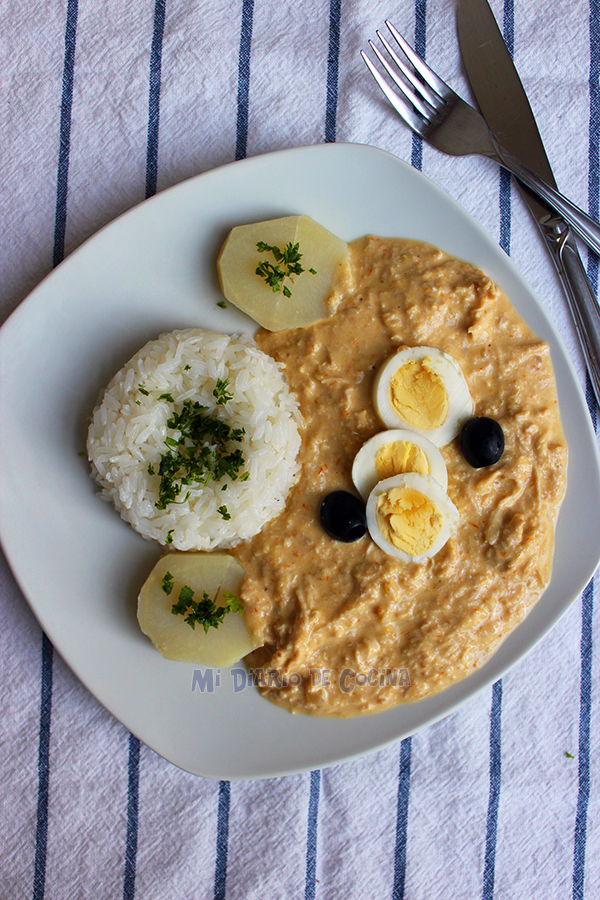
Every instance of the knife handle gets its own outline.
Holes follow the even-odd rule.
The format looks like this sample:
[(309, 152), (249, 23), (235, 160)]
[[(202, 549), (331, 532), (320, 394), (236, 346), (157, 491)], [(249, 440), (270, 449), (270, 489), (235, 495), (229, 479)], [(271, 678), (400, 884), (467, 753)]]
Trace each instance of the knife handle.
[(539, 226), (555, 265), (566, 296), (580, 342), (596, 399), (600, 406), (600, 307), (593, 291), (585, 270), (572, 233), (564, 221), (557, 217), (551, 222)]
[(577, 234), (596, 254), (600, 256), (600, 225), (591, 217), (542, 179), (533, 171), (501, 146), (493, 139), (497, 154), (497, 161), (506, 168), (565, 219)]

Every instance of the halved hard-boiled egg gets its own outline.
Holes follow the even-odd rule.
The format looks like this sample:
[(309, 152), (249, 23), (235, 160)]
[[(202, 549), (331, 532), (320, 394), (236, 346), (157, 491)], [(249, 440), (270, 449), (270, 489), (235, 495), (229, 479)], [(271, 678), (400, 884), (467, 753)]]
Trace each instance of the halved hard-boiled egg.
[(388, 428), (405, 428), (424, 435), (438, 447), (444, 446), (455, 438), (464, 423), (473, 413), (473, 405), (468, 386), (459, 366), (451, 356), (435, 348), (429, 347), (412, 347), (401, 350), (385, 362), (377, 376), (374, 389), (374, 403), (380, 418)]
[(387, 479), (396, 475), (413, 472), (430, 475), (438, 482), (445, 492), (448, 481), (446, 465), (438, 448), (427, 438), (420, 434), (403, 429), (391, 429), (377, 434), (365, 443), (355, 457), (352, 469), (352, 479), (361, 496), (366, 500), (377, 482)]
[(405, 562), (424, 563), (442, 548), (457, 528), (459, 519), (458, 511), (439, 483), (430, 475), (410, 473), (392, 477), (378, 483), (370, 493), (366, 508), (367, 524), (371, 537), (384, 552)]

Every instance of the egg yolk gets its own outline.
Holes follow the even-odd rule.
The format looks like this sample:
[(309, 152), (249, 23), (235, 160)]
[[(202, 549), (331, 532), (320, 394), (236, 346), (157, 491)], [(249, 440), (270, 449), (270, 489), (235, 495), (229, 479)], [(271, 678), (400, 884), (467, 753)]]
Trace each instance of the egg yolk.
[(377, 451), (375, 459), (375, 467), (379, 481), (401, 474), (412, 472), (423, 474), (430, 474), (429, 462), (425, 453), (418, 445), (407, 441), (396, 441), (385, 445)]
[(419, 360), (411, 360), (400, 367), (390, 379), (390, 402), (396, 413), (412, 427), (421, 430), (430, 430), (440, 427), (446, 419), (449, 407), (448, 395), (442, 380), (439, 375), (428, 366), (428, 359), (424, 358)]
[(428, 497), (416, 489), (407, 487), (395, 487), (379, 495), (376, 512), (377, 524), (385, 540), (400, 550), (412, 556), (420, 556), (430, 549), (440, 533), (443, 523), (443, 516), (435, 503)]

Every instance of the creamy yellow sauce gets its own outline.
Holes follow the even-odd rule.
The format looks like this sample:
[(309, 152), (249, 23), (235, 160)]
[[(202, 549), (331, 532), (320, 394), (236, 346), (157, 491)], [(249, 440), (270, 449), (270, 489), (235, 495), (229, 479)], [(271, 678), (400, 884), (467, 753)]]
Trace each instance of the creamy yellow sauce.
[[(332, 317), (305, 328), (275, 333), (260, 331), (256, 337), (261, 348), (284, 364), (287, 381), (298, 398), (304, 419), (300, 477), (288, 498), (285, 511), (252, 540), (233, 551), (248, 574), (241, 591), (248, 627), (264, 646), (246, 658), (266, 698), (292, 711), (321, 716), (352, 716), (422, 699), (465, 677), (481, 666), (540, 596), (550, 578), (556, 515), (564, 492), (567, 459), (548, 347), (531, 332), (505, 297), (481, 271), (425, 243), (367, 237), (351, 245), (353, 288), (342, 285), (333, 299)], [(504, 430), (506, 445), (501, 461), (489, 468), (473, 469), (464, 461), (457, 439), (441, 450), (448, 469), (448, 494), (461, 514), (457, 531), (435, 557), (423, 564), (399, 562), (379, 549), (368, 535), (349, 545), (328, 538), (318, 520), (322, 499), (335, 488), (355, 492), (351, 477), (352, 460), (364, 442), (383, 429), (372, 402), (374, 378), (379, 367), (398, 347), (430, 345), (450, 354), (460, 365), (475, 404), (475, 415), (495, 418)]]

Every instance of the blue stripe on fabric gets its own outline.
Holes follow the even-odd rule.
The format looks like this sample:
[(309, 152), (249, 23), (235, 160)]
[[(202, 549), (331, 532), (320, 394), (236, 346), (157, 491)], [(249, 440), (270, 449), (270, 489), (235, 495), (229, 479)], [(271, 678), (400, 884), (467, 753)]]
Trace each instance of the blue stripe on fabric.
[(313, 770), (310, 776), (310, 792), (308, 809), (306, 865), (305, 894), (305, 900), (315, 900), (316, 886), (317, 837), (319, 799), (320, 795), (321, 770)]
[(248, 121), (249, 111), (250, 63), (252, 38), (254, 0), (243, 0), (238, 72), (237, 120), (236, 125), (236, 151), (235, 160), (245, 159), (247, 154)]
[(400, 753), (397, 802), (396, 826), (394, 858), (394, 878), (392, 896), (392, 900), (404, 900), (405, 892), (406, 860), (407, 847), (409, 803), (411, 768), (412, 738), (408, 737), (401, 742)]
[(57, 181), (57, 191), (53, 255), (53, 267), (57, 266), (64, 257), (67, 205), (68, 171), (69, 166), (71, 119), (74, 77), (74, 66), (78, 9), (78, 0), (68, 0), (65, 36), (65, 47), (63, 69), (60, 126), (60, 136)]
[[(499, 196), (500, 220), (499, 226), (500, 236), (499, 242), (501, 247), (507, 255), (510, 255), (511, 233), (511, 176), (505, 169), (500, 169)], [(514, 57), (514, 0), (504, 0), (503, 17), (503, 37), (510, 54)]]
[(597, 433), (598, 425), (598, 409), (595, 396), (592, 385), (590, 380), (588, 378), (586, 385), (586, 399), (594, 431)]
[[(38, 787), (33, 888), (33, 900), (43, 900), (45, 891), (47, 851), (50, 770), (50, 740), (53, 682), (53, 647), (46, 635), (42, 633), (39, 737), (38, 742)], [(53, 249), (53, 267), (57, 266), (64, 258), (67, 209), (67, 196), (75, 54), (78, 8), (78, 0), (68, 0), (66, 17), (64, 58), (63, 65), (56, 204)]]
[(600, 161), (599, 157), (600, 149), (600, 9), (600, 0), (590, 0), (590, 63), (589, 80), (590, 102), (589, 147), (588, 196), (589, 212), (594, 218), (598, 219), (600, 198)]
[(124, 877), (123, 888), (123, 900), (133, 900), (135, 892), (136, 863), (137, 857), (139, 797), (139, 776), (140, 742), (136, 737), (130, 734), (129, 739), (127, 819)]
[(573, 879), (573, 900), (583, 900), (587, 827), (587, 816), (590, 793), (590, 732), (591, 710), (592, 656), (593, 645), (592, 631), (594, 583), (593, 578), (584, 591), (582, 597), (582, 617), (580, 650), (581, 654), (579, 733), (578, 766), (578, 792), (574, 840)]
[(341, 11), (341, 0), (330, 0), (329, 43), (327, 66), (326, 114), (325, 121), (325, 142), (336, 142), (336, 126), (338, 91)]
[(494, 892), (496, 847), (498, 814), (501, 786), (501, 733), (502, 699), (503, 686), (501, 678), (493, 686), (491, 711), (490, 716), (490, 775), (484, 863), (482, 896), (483, 900), (492, 900)]
[(412, 136), (411, 161), (411, 165), (418, 170), (422, 172), (423, 150), (423, 139), (413, 131)]
[[(578, 758), (578, 792), (574, 834), (573, 875), (572, 900), (584, 900), (585, 865), (587, 834), (587, 821), (590, 793), (590, 736), (592, 693), (593, 627), (594, 579), (592, 579), (582, 594), (582, 612), (580, 650), (581, 659)], [(589, 30), (590, 40), (590, 64), (589, 75), (590, 109), (588, 160), (588, 207), (591, 215), (598, 220), (600, 197), (600, 0), (590, 0)], [(589, 377), (587, 376), (586, 397), (595, 432), (598, 426), (596, 401)], [(589, 252), (587, 271), (593, 290), (598, 293), (598, 258)]]
[(499, 192), (499, 210), (500, 214), (499, 231), (499, 243), (503, 251), (510, 256), (511, 238), (511, 201), (512, 197), (511, 174), (506, 170), (500, 169)]
[[(426, 58), (426, 22), (427, 0), (415, 0), (415, 22), (414, 49), (424, 61)], [(411, 160), (411, 165), (420, 171), (422, 170), (423, 150), (423, 140), (420, 136), (413, 132), (412, 137)]]
[(426, 26), (427, 0), (415, 0), (415, 25), (414, 48), (418, 55), (425, 61), (426, 56)]
[(33, 900), (42, 900), (45, 892), (48, 822), (48, 815), (50, 760), (49, 754), (53, 679), (53, 646), (47, 637), (43, 632), (42, 638), (41, 684), (38, 764), (38, 791), (33, 896)]
[(219, 781), (217, 828), (214, 900), (225, 900), (226, 890), (228, 852), (229, 818), (231, 785), (229, 781)]
[(514, 0), (504, 0), (503, 19), (503, 39), (511, 55), (511, 57), (514, 56)]
[(158, 146), (162, 52), (166, 5), (166, 0), (156, 0), (154, 16), (153, 32), (150, 59), (148, 129), (147, 140), (146, 181), (145, 195), (147, 199), (155, 194), (157, 187)]

